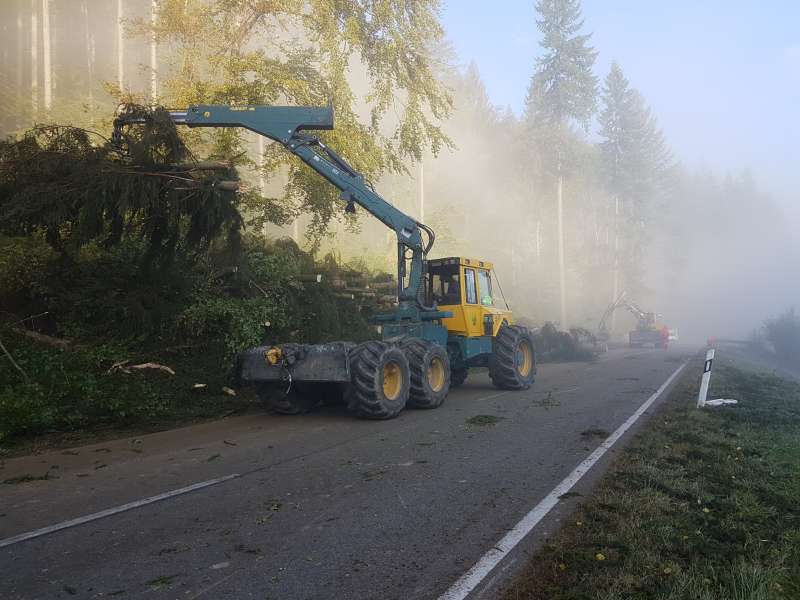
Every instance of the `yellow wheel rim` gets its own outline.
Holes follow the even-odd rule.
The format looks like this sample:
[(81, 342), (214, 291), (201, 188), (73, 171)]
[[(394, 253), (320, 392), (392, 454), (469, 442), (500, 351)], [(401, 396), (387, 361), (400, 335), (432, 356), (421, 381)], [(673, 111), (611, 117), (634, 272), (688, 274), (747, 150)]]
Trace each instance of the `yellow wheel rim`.
[(434, 357), (431, 362), (428, 369), (427, 377), (430, 388), (435, 392), (441, 391), (445, 384), (445, 367), (443, 361), (438, 357)]
[(389, 400), (396, 400), (400, 395), (402, 388), (402, 372), (400, 367), (395, 361), (390, 361), (385, 364), (383, 370), (383, 390), (385, 397)]
[(518, 344), (516, 355), (517, 368), (518, 372), (521, 376), (526, 377), (530, 374), (533, 364), (533, 353), (529, 343), (524, 340)]

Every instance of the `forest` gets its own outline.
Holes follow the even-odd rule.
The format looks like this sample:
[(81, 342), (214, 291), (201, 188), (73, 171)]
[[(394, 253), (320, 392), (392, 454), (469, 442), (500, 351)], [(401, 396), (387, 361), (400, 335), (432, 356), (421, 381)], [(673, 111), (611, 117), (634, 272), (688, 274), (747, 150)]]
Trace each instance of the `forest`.
[[(177, 130), (157, 107), (183, 108), (196, 103), (334, 106), (337, 128), (321, 136), (391, 202), (437, 231), (433, 256), (466, 256), (493, 261), (508, 304), (529, 324), (593, 329), (606, 306), (623, 292), (704, 337), (685, 297), (697, 283), (696, 258), (712, 252), (734, 257), (747, 245), (741, 267), (757, 273), (759, 264), (776, 259), (790, 235), (771, 200), (747, 169), (723, 174), (681, 162), (645, 98), (618, 62), (603, 74), (594, 67), (598, 55), (577, 0), (539, 0), (530, 27), (541, 39), (532, 57), (524, 112), (492, 105), (476, 63), (461, 64), (440, 22), (440, 0), (331, 0), (255, 2), (251, 0), (8, 0), (0, 5), (0, 352), (0, 439), (84, 427), (198, 418), (236, 409), (241, 401), (229, 379), (236, 353), (265, 339), (317, 342), (371, 337), (369, 318), (382, 300), (381, 294), (343, 291), (350, 288), (379, 289), (394, 271), (395, 245), (383, 226), (362, 211), (347, 214), (336, 190), (277, 145), (241, 130)], [(149, 125), (126, 132), (124, 153), (110, 138), (115, 111), (121, 103), (136, 105), (150, 116)], [(723, 310), (703, 321), (746, 336), (754, 326)], [(620, 316), (618, 335), (631, 325)], [(794, 312), (782, 316), (796, 326)]]

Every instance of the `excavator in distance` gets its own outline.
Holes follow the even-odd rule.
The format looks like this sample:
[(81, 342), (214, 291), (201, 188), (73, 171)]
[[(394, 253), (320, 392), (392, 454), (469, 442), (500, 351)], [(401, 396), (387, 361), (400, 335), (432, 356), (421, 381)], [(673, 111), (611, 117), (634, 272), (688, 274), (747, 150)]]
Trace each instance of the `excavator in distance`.
[[(333, 107), (314, 107), (198, 105), (169, 113), (173, 123), (194, 127), (241, 127), (276, 141), (340, 190), (346, 212), (354, 212), (357, 204), (395, 232), (397, 237), (397, 308), (392, 312), (375, 317), (383, 339), (356, 344), (348, 341), (309, 345), (290, 342), (248, 349), (238, 357), (237, 374), (241, 382), (254, 384), (260, 397), (278, 413), (291, 414), (305, 413), (323, 400), (343, 399), (353, 415), (369, 419), (395, 418), (405, 407), (438, 408), (450, 390), (464, 382), (471, 367), (486, 366), (495, 387), (510, 390), (528, 389), (535, 380), (536, 364), (533, 340), (529, 329), (515, 324), (510, 310), (495, 306), (491, 262), (462, 257), (427, 259), (436, 237), (432, 229), (407, 215), (379, 195), (364, 177), (316, 136), (304, 132), (334, 129)], [(114, 139), (119, 139), (122, 128), (144, 122), (140, 114), (122, 109), (114, 122)]]
[(666, 326), (657, 323), (657, 314), (653, 312), (646, 312), (633, 302), (628, 301), (626, 292), (622, 292), (616, 300), (610, 304), (604, 313), (598, 326), (598, 340), (606, 344), (611, 337), (607, 327), (607, 321), (618, 308), (626, 308), (637, 320), (637, 327), (629, 332), (629, 347), (641, 347), (647, 344), (653, 344), (653, 347), (667, 349), (670, 337), (670, 330)]

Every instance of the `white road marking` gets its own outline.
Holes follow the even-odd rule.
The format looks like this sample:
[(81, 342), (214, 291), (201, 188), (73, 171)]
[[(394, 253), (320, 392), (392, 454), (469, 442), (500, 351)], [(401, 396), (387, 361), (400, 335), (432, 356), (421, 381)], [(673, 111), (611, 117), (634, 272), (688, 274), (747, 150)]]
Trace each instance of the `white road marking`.
[(549, 512), (559, 501), (559, 497), (568, 492), (598, 461), (659, 397), (685, 367), (687, 363), (683, 363), (670, 376), (620, 427), (616, 430), (587, 458), (583, 461), (555, 488), (512, 528), (495, 546), (483, 555), (474, 566), (455, 582), (445, 593), (440, 596), (438, 600), (464, 600), (489, 574)]
[(552, 390), (556, 393), (568, 393), (576, 391), (582, 388), (579, 386), (571, 388), (564, 390), (557, 390), (559, 389)]
[(88, 515), (83, 516), (42, 528), (0, 540), (0, 548), (10, 546), (31, 539), (83, 524), (170, 498), (221, 483), (239, 477), (239, 474), (233, 474), (223, 477), (193, 484), (182, 488), (166, 492), (147, 498), (135, 501)]
[(500, 397), (509, 393), (508, 391), (503, 391), (505, 392), (502, 392), (487, 396), (478, 398), (477, 397), (476, 401), (485, 401), (493, 399)]

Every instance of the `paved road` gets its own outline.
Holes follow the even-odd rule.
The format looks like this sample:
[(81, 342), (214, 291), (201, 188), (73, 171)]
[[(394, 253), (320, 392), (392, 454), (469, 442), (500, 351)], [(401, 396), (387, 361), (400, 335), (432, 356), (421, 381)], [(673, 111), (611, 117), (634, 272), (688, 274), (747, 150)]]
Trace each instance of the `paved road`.
[[(687, 350), (613, 350), (596, 363), (542, 365), (534, 388), (524, 392), (498, 392), (483, 373), (473, 376), (436, 411), (407, 411), (393, 422), (356, 421), (335, 407), (298, 418), (253, 415), (167, 432), (5, 462), (0, 469), (0, 479), (49, 473), (49, 479), (0, 486), (0, 540), (192, 484), (235, 474), (239, 476), (211, 486), (43, 536), (0, 548), (0, 597), (9, 599), (133, 597), (172, 598), (437, 598), (602, 441), (600, 431), (615, 431), (675, 370), (688, 354)], [(499, 417), (495, 425), (470, 425), (466, 421), (479, 414)]]

